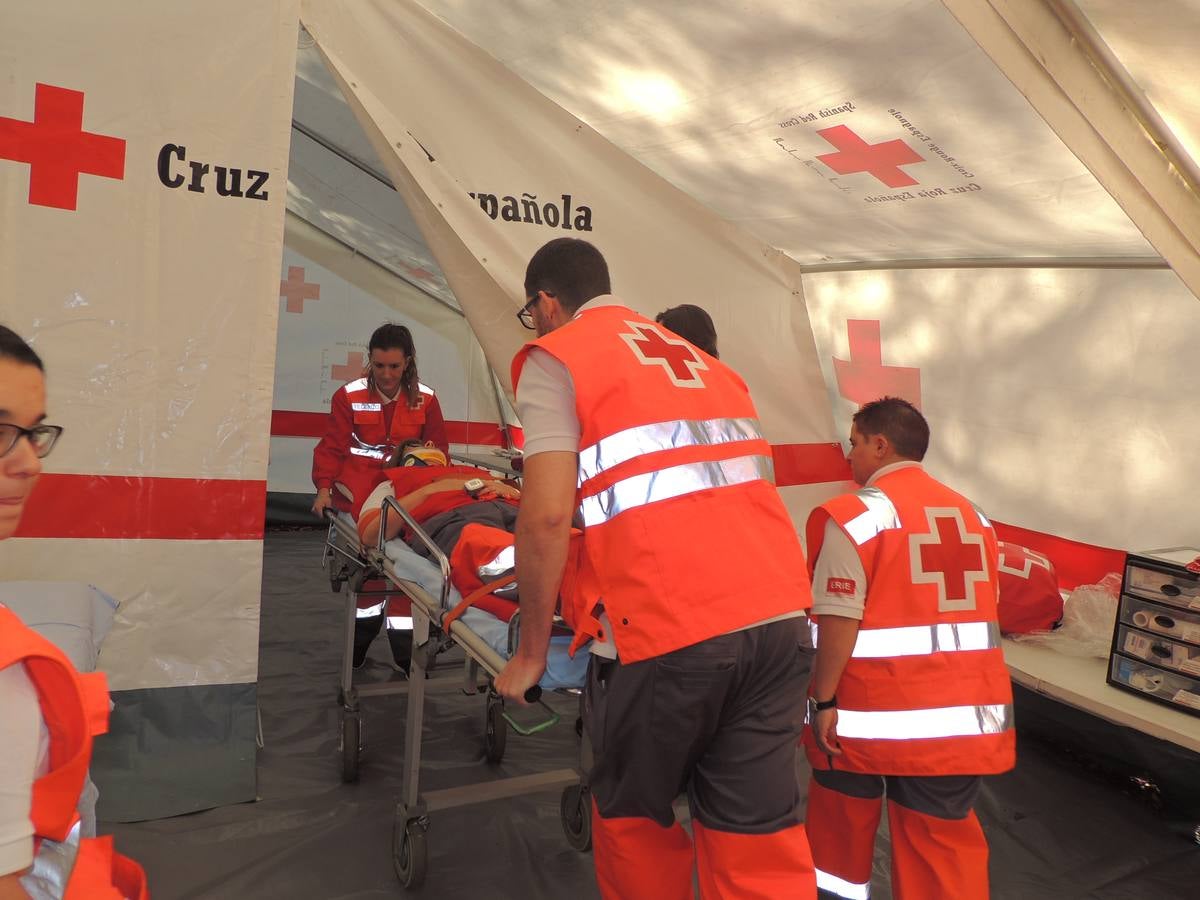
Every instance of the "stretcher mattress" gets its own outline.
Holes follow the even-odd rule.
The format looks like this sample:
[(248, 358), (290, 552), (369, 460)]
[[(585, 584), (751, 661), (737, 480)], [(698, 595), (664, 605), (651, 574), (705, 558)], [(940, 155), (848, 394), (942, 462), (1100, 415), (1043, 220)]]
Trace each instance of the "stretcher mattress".
[[(567, 652), (572, 637), (562, 635), (551, 637), (546, 670), (539, 684), (543, 690), (578, 688), (583, 686), (589, 654), (586, 647), (581, 648), (572, 659)], [(399, 577), (419, 584), (432, 598), (440, 597), (442, 578), (439, 568), (429, 560), (417, 554), (403, 540), (395, 539), (387, 543), (385, 551)], [(509, 625), (490, 613), (472, 606), (458, 619), (481, 638), (504, 659), (509, 659), (508, 636)], [(461, 593), (451, 585), (446, 608), (452, 609), (463, 601)]]

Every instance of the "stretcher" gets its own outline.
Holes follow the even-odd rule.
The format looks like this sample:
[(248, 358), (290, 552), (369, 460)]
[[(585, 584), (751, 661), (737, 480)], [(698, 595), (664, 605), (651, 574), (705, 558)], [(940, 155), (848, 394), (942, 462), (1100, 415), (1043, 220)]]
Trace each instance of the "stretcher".
[[(504, 759), (509, 729), (525, 736), (555, 725), (560, 717), (542, 699), (543, 686), (579, 692), (586, 660), (579, 653), (574, 661), (566, 658), (567, 637), (556, 640), (543, 682), (529, 691), (524, 698), (543, 714), (535, 722), (510, 714), (494, 688), (494, 680), (519, 641), (519, 615), (514, 603), (502, 628), (506, 636), (502, 654), (481, 632), (492, 632), (500, 619), (488, 620), (489, 613), (473, 607), (457, 618), (449, 615), (459, 599), (450, 579), (450, 562), (409, 513), (392, 498), (385, 499), (381, 516), (379, 546), (363, 546), (354, 523), (345, 516), (330, 516), (323, 561), (335, 593), (346, 587), (346, 625), (338, 696), (343, 781), (356, 781), (359, 773), (361, 698), (403, 692), (408, 698), (404, 729), (404, 762), (392, 844), (393, 865), (405, 888), (417, 888), (426, 878), (430, 811), (547, 790), (561, 790), (560, 814), (569, 845), (583, 852), (590, 848), (590, 797), (580, 772), (587, 772), (585, 740), (579, 769), (563, 769), (423, 794), (418, 790), (425, 696), (431, 682), (426, 680), (438, 657), (456, 646), (465, 653), (462, 688), (465, 694), (485, 694), (484, 757), (493, 764)], [(408, 681), (356, 686), (352, 664), (355, 613), (359, 595), (374, 594), (383, 596), (400, 592), (411, 602), (413, 625), (412, 661)], [(420, 556), (401, 540), (383, 541), (390, 516), (402, 518), (408, 531), (428, 549), (431, 559)]]

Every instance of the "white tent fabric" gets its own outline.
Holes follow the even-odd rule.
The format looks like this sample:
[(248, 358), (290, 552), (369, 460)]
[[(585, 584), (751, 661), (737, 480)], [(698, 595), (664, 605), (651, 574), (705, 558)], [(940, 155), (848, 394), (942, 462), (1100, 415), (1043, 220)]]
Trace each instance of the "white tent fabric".
[(291, 496), (302, 514), (312, 499), (312, 455), (318, 436), (325, 432), (332, 394), (347, 381), (360, 377), (367, 355), (365, 345), (371, 332), (383, 321), (405, 324), (413, 332), (421, 380), (436, 390), (452, 443), (465, 449), (473, 443), (498, 444), (503, 439), (498, 395), (493, 376), (462, 313), (421, 291), (380, 264), (341, 243), (291, 213), (286, 220), (276, 363), (268, 492), (271, 499), (284, 503)]
[[(533, 336), (518, 325), (514, 314), (524, 301), (522, 285), (525, 262), (538, 246), (555, 236), (583, 236), (600, 244), (610, 262), (616, 295), (649, 316), (681, 302), (697, 302), (710, 310), (723, 337), (723, 358), (747, 377), (767, 434), (787, 463), (816, 472), (791, 483), (833, 482), (844, 477), (795, 262), (714, 215), (546, 99), (415, 4), (320, 4), (305, 7), (305, 24), (328, 61), (438, 259), (491, 364), (506, 384), (508, 363), (521, 343)], [(421, 84), (420, 90), (395, 92), (386, 85)], [(812, 502), (794, 491), (789, 499), (800, 507)]]
[[(0, 249), (0, 320), (31, 341), (46, 363), (49, 421), (66, 427), (14, 538), (0, 545), (3, 579), (92, 582), (122, 604), (99, 660), (117, 702), (107, 743), (144, 794), (157, 791), (143, 766), (189, 773), (152, 802), (175, 812), (253, 797), (254, 690), (257, 679), (262, 542), (277, 282), (298, 13), (294, 0), (255, 4), (216, 0), (198, 8), (110, 6), (56, 0), (5, 11), (0, 47), (6, 75), (0, 89), (0, 213), (5, 224)], [(207, 788), (191, 792), (187, 783), (208, 780)], [(181, 710), (200, 711), (181, 725)]]
[[(715, 313), (723, 353), (749, 380), (770, 428), (788, 428), (817, 405), (782, 364), (820, 365), (840, 437), (854, 408), (872, 393), (895, 392), (921, 403), (935, 430), (929, 463), (1020, 536), (1122, 549), (1188, 543), (1200, 526), (1200, 513), (1176, 484), (1200, 432), (1177, 401), (1197, 385), (1188, 350), (1200, 336), (1200, 307), (1177, 275), (1190, 277), (1197, 256), (1189, 224), (1198, 206), (1189, 178), (1189, 133), (1160, 152), (1149, 138), (1190, 110), (1186, 29), (1162, 12), (1136, 26), (1177, 49), (1165, 58), (1176, 79), (1148, 77), (1152, 94), (1171, 108), (1157, 118), (1109, 102), (1136, 80), (1118, 65), (1122, 53), (1148, 72), (1163, 72), (1130, 40), (1103, 57), (1055, 44), (1056, 58), (1036, 67), (1037, 34), (1021, 30), (1040, 13), (1130, 34), (1111, 3), (1085, 4), (1100, 26), (1071, 4), (816, 2), (797, 5), (762, 2), (684, 11), (674, 4), (521, 1), (491, 8), (450, 0), (400, 3), (305, 3), (302, 16), (410, 206), (498, 371), (503, 372), (513, 341), (503, 323), (519, 303), (520, 266), (532, 248), (558, 231), (464, 211), (464, 194), (571, 196), (602, 208), (578, 186), (601, 176), (605, 212), (622, 203), (621, 230), (661, 221), (638, 262), (613, 267), (617, 280), (655, 277), (648, 310), (694, 299)], [(765, 302), (758, 292), (687, 288), (698, 258), (720, 270), (744, 260), (715, 259), (664, 216), (689, 202), (670, 193), (647, 195), (645, 171), (613, 154), (617, 147), (725, 219), (725, 234), (752, 234), (802, 265), (779, 264), (798, 300)], [(804, 296), (816, 339), (779, 342), (785, 313), (799, 329), (798, 299)], [(610, 143), (596, 162), (577, 168), (581, 138), (594, 130)], [(625, 238), (597, 226), (588, 236), (606, 251)], [(820, 490), (791, 498), (797, 517)], [(811, 428), (805, 438), (774, 433), (777, 444), (830, 433)], [(561, 128), (564, 111), (578, 120), (574, 132)], [(1095, 566), (1114, 564), (1112, 554), (1088, 557)], [(1191, 2), (1174, 13), (1197, 20)]]

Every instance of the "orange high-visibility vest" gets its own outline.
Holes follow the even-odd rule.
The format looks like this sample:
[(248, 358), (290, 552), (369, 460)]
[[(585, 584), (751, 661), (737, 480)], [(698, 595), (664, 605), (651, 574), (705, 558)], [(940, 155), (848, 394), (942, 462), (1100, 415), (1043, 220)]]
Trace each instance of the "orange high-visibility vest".
[[(79, 818), (76, 810), (87, 774), (93, 737), (107, 731), (109, 702), (103, 673), (80, 674), (54, 645), (24, 625), (14, 613), (0, 605), (0, 670), (22, 662), (38, 695), (42, 716), (50, 736), (49, 771), (33, 783), (31, 816), (37, 853), (45, 841), (67, 842)], [(111, 838), (81, 838), (64, 896), (65, 900), (146, 900), (148, 896), (143, 872), (136, 863), (113, 852)]]
[[(1002, 653), (997, 618), (997, 541), (990, 523), (965, 499), (915, 466), (888, 472), (867, 488), (834, 498), (812, 511), (806, 528), (811, 560), (818, 559), (827, 521), (832, 519), (855, 545), (868, 580), (865, 610), (855, 647), (838, 685), (838, 738), (844, 753), (833, 760), (834, 768), (878, 774), (909, 775), (993, 774), (1010, 770), (1016, 762), (1011, 683)], [(829, 768), (828, 758), (817, 750), (808, 727), (803, 738), (813, 767)]]
[(612, 638), (623, 662), (634, 662), (811, 606), (811, 592), (801, 545), (773, 482), (772, 450), (760, 432), (757, 414), (744, 382), (729, 367), (625, 307), (607, 306), (583, 311), (568, 324), (525, 346), (514, 358), (512, 380), (516, 386), (529, 351), (538, 346), (560, 361), (571, 374), (581, 430), (576, 504), (584, 545), (567, 577), (576, 608), (563, 616), (578, 625), (589, 620), (600, 602), (613, 626)]
[(426, 418), (426, 409), (433, 395), (432, 389), (420, 383), (417, 407), (410, 407), (403, 394), (396, 402), (390, 426), (385, 428), (382, 398), (370, 385), (369, 380), (364, 377), (345, 385), (342, 389), (346, 392), (352, 413), (353, 426), (348, 449), (352, 457), (375, 460), (381, 465), (404, 440), (421, 438)]

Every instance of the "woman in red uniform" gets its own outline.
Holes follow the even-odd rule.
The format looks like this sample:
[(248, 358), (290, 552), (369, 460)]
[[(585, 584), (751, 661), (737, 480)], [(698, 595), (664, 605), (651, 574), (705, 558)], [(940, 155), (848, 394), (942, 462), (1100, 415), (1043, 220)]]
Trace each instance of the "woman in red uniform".
[(387, 323), (376, 329), (368, 344), (369, 364), (364, 376), (341, 387), (333, 395), (327, 432), (314, 450), (313, 481), (319, 492), (313, 510), (319, 517), (328, 506), (346, 512), (352, 505), (332, 488), (339, 481), (351, 488), (366, 475), (369, 482), (377, 481), (375, 475), (406, 439), (430, 442), (448, 455), (449, 449), (442, 411), (434, 391), (419, 381), (415, 348), (411, 333), (406, 326)]
[[(406, 326), (388, 323), (376, 329), (368, 343), (369, 365), (364, 376), (339, 388), (332, 398), (328, 430), (314, 451), (313, 480), (318, 492), (313, 511), (319, 516), (328, 508), (348, 513), (356, 504), (333, 487), (336, 482), (348, 487), (360, 505), (364, 496), (381, 480), (381, 471), (398, 447), (411, 438), (430, 443), (448, 455), (449, 448), (443, 416), (435, 392), (419, 381), (415, 348), (411, 333)], [(386, 622), (389, 641), (396, 666), (407, 672), (411, 661), (412, 629), (411, 609), (406, 599), (391, 596), (386, 602)], [(354, 659), (355, 668), (363, 664), (369, 647), (385, 618), (385, 607), (369, 595), (360, 599), (356, 621)]]
[[(87, 775), (93, 736), (107, 731), (108, 697), (103, 673), (79, 674), (60, 650), (25, 625), (0, 602), (0, 900), (52, 897), (68, 900), (144, 900), (147, 896), (143, 872), (137, 864), (114, 853), (111, 838), (91, 838), (77, 811)], [(45, 423), (45, 381), (41, 359), (17, 334), (0, 325), (0, 541), (13, 535), (47, 456), (63, 430)]]

